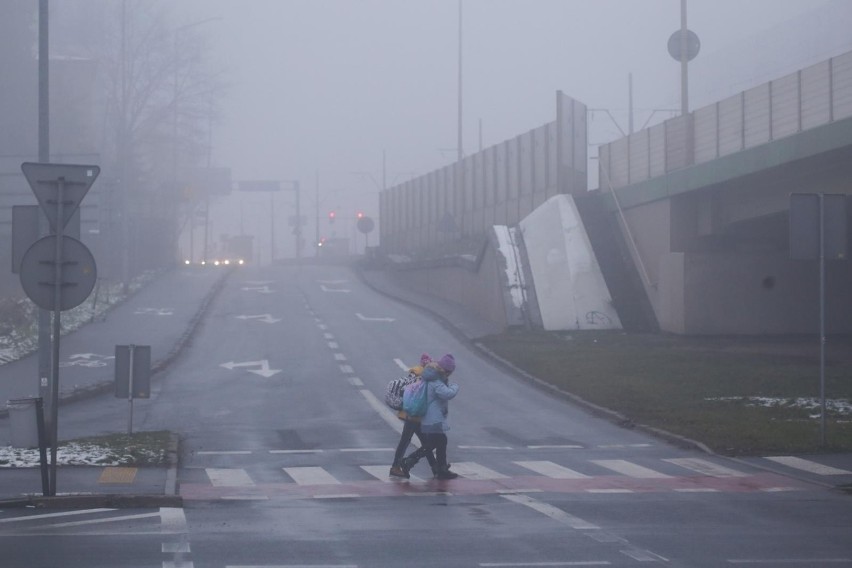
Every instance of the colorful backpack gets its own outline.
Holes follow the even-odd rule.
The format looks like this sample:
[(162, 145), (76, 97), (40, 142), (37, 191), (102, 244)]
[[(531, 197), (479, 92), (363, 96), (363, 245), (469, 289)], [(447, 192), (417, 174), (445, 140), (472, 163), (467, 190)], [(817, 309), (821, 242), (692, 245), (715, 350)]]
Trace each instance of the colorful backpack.
[(403, 410), (409, 417), (418, 418), (426, 415), (428, 396), (428, 391), (427, 384), (424, 380), (419, 380), (405, 387), (403, 395)]
[(387, 386), (385, 396), (385, 403), (391, 408), (398, 411), (403, 409), (403, 395), (405, 387), (414, 383), (419, 378), (410, 372), (408, 375), (390, 381)]

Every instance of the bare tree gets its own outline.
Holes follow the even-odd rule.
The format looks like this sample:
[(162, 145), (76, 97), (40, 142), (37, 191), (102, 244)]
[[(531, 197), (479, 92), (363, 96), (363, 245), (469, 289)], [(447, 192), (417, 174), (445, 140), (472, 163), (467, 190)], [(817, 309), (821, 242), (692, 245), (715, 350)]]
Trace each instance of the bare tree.
[(102, 110), (101, 134), (106, 176), (115, 180), (112, 185), (116, 194), (113, 205), (122, 233), (117, 236), (127, 252), (121, 259), (121, 279), (126, 282), (136, 269), (174, 261), (179, 210), (186, 199), (184, 172), (203, 163), (209, 154), (207, 133), (218, 113), (218, 103), (226, 87), (223, 70), (215, 68), (201, 26), (179, 24), (167, 3), (149, 0), (78, 0), (62, 4), (63, 14), (68, 14), (67, 45), (76, 45), (92, 54), (99, 62), (98, 105)]

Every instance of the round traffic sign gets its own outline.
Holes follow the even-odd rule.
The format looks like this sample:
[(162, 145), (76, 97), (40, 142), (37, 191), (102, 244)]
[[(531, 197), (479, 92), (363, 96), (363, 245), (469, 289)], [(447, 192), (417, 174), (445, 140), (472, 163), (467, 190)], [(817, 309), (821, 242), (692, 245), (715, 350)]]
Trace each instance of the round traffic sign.
[(20, 270), (20, 280), (25, 293), (39, 307), (46, 310), (55, 310), (55, 289), (58, 284), (60, 289), (59, 306), (60, 311), (68, 310), (82, 304), (93, 290), (97, 277), (97, 271), (94, 257), (88, 248), (80, 241), (68, 236), (62, 236), (61, 246), (62, 282), (56, 283), (55, 265), (57, 235), (51, 235), (42, 238), (32, 244), (23, 257)]
[[(700, 41), (697, 35), (693, 31), (686, 29), (686, 36), (687, 52), (686, 57), (689, 62), (696, 57), (700, 49)], [(682, 31), (678, 30), (669, 37), (667, 48), (670, 55), (677, 61), (681, 61), (681, 45)]]
[(360, 232), (367, 234), (371, 232), (374, 228), (374, 222), (371, 217), (364, 216), (359, 218), (357, 222), (357, 227)]

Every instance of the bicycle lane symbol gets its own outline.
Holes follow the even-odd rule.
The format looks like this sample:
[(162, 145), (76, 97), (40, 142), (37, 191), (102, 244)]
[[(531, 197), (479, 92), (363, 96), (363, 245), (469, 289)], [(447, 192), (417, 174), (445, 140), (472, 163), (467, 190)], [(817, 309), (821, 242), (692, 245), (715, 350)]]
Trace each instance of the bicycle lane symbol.
[(108, 356), (91, 353), (86, 353), (82, 354), (74, 354), (70, 356), (68, 361), (62, 362), (59, 363), (59, 367), (70, 367), (74, 366), (94, 368), (107, 366), (111, 360), (115, 360), (115, 356)]

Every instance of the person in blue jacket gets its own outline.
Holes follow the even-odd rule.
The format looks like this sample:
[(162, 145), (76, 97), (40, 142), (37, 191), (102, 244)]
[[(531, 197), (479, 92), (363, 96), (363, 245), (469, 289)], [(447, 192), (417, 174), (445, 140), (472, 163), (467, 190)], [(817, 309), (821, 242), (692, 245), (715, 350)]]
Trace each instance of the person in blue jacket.
[(455, 383), (449, 383), (449, 377), (454, 371), (456, 366), (453, 354), (446, 354), (436, 363), (429, 363), (424, 369), (420, 379), (427, 383), (427, 409), (425, 414), (422, 418), (420, 426), (423, 437), (423, 446), (401, 461), (401, 467), (406, 473), (423, 457), (434, 451), (437, 464), (435, 476), (438, 479), (454, 479), (458, 477), (457, 473), (450, 471), (447, 459), (447, 447), (448, 441), (446, 432), (450, 429), (448, 423), (449, 401), (457, 395), (460, 386)]

